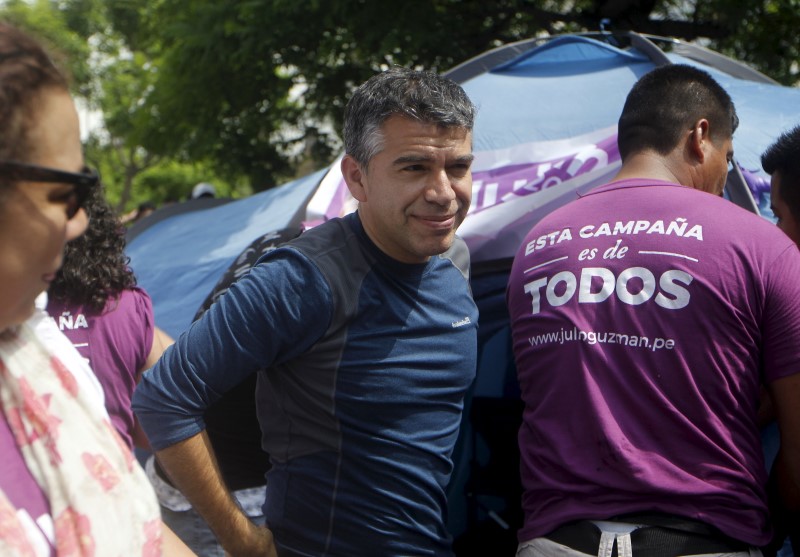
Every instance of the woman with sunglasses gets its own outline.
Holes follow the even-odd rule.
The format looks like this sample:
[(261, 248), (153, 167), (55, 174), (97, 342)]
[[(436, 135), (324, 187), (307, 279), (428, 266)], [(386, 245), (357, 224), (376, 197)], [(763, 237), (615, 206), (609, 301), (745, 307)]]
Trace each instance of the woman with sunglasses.
[(81, 205), (98, 178), (84, 169), (77, 113), (65, 79), (37, 42), (13, 27), (0, 23), (0, 246), (0, 488), (0, 556), (105, 555), (161, 555), (162, 541), (166, 551), (176, 555), (187, 549), (161, 524), (157, 502), (145, 475), (111, 424), (91, 376), (69, 367), (57, 354), (53, 338), (45, 338), (41, 330), (42, 314), (35, 309), (35, 299), (53, 281), (60, 266), (65, 243), (81, 235), (88, 223)]

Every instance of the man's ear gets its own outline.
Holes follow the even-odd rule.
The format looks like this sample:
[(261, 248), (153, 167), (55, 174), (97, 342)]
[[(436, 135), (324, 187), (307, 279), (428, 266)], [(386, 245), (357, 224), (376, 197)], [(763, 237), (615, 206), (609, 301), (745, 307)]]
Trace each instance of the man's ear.
[(345, 155), (342, 159), (340, 167), (344, 179), (351, 194), (357, 201), (362, 202), (367, 201), (366, 189), (364, 181), (365, 175), (357, 161), (351, 155)]
[(706, 149), (711, 140), (710, 135), (709, 123), (707, 119), (699, 119), (694, 125), (689, 140), (689, 147), (692, 154), (702, 163), (705, 159)]

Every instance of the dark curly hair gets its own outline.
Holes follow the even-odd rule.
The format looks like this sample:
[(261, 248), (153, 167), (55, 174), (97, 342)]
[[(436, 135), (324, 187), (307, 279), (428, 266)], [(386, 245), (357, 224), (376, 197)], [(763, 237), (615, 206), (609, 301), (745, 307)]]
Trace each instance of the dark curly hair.
[(90, 219), (89, 226), (84, 234), (66, 245), (62, 267), (48, 290), (48, 294), (51, 298), (71, 304), (87, 306), (98, 312), (102, 312), (109, 298), (116, 297), (123, 291), (136, 285), (136, 277), (128, 266), (129, 258), (124, 254), (125, 242), (124, 228), (114, 211), (105, 199), (102, 188), (96, 187), (90, 195), (84, 207)]

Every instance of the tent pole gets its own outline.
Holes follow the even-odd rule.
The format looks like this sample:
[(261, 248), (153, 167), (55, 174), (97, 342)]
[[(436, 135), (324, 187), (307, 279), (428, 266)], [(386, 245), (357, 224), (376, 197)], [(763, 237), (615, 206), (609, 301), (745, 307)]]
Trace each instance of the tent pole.
[(632, 31), (626, 32), (631, 42), (632, 46), (644, 54), (658, 67), (668, 65), (672, 63), (660, 47), (640, 34)]

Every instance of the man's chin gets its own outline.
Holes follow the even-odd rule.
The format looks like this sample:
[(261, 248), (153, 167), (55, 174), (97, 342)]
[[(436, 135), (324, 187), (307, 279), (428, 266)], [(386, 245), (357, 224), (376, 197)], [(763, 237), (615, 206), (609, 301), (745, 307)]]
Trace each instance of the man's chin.
[(425, 255), (430, 257), (439, 255), (445, 252), (451, 248), (454, 241), (455, 234), (452, 232), (447, 235), (439, 239), (435, 242), (431, 242), (424, 251)]

